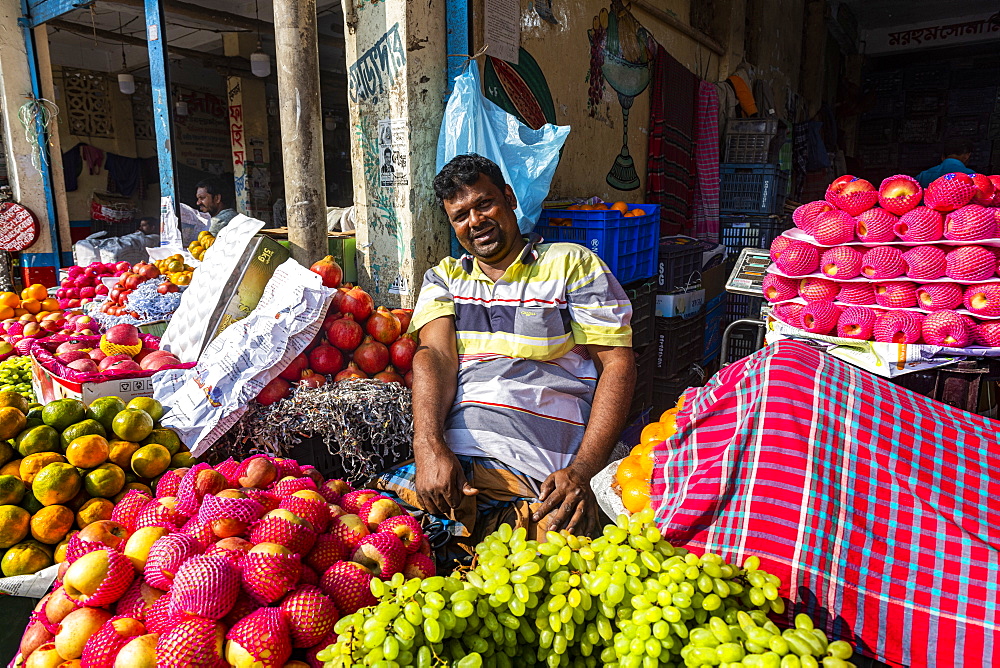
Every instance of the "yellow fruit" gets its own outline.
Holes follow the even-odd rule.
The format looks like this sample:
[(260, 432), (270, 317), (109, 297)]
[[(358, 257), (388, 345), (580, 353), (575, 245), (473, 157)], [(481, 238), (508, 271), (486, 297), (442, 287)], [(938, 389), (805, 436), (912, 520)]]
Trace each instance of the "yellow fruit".
[(52, 555), (42, 544), (30, 539), (12, 547), (5, 553), (0, 561), (0, 571), (7, 577), (19, 575), (30, 575), (53, 564)]
[(27, 536), (30, 528), (30, 514), (23, 508), (12, 505), (0, 506), (0, 549), (8, 548), (18, 543)]
[(74, 512), (64, 505), (52, 505), (42, 509), (31, 518), (30, 527), (32, 537), (39, 542), (50, 545), (55, 545), (62, 541), (72, 528), (75, 520)]
[(621, 489), (622, 500), (623, 504), (630, 513), (636, 513), (641, 511), (649, 506), (649, 483), (643, 480), (630, 480), (622, 484)]
[(84, 503), (76, 514), (76, 520), (78, 527), (82, 529), (88, 525), (101, 520), (110, 520), (114, 505), (110, 500), (102, 498), (93, 498)]
[(137, 442), (141, 441), (151, 434), (153, 427), (153, 418), (143, 410), (132, 408), (127, 409), (117, 414), (112, 422), (112, 430), (120, 439)]
[(109, 442), (109, 450), (108, 461), (124, 469), (130, 469), (132, 455), (141, 447), (139, 443), (129, 441), (125, 441), (116, 439)]
[(20, 466), (23, 460), (21, 459), (14, 459), (9, 461), (0, 468), (0, 475), (13, 475), (21, 479)]
[(62, 462), (66, 461), (64, 456), (55, 452), (41, 452), (24, 457), (20, 462), (19, 476), (26, 485), (32, 485), (35, 478), (40, 471), (51, 463)]
[(125, 485), (125, 474), (123, 469), (112, 463), (105, 463), (84, 474), (83, 482), (85, 491), (92, 497), (111, 498), (118, 494)]
[(9, 391), (0, 392), (0, 407), (12, 407), (17, 409), (22, 413), (26, 414), (29, 410), (29, 403), (26, 397), (17, 392)]
[(18, 455), (17, 451), (12, 447), (9, 441), (0, 441), (0, 467), (4, 466), (13, 459), (15, 459)]
[(64, 539), (56, 546), (54, 554), (54, 561), (57, 563), (63, 563), (66, 559), (68, 544), (73, 535), (79, 533), (79, 531), (75, 530), (68, 533)]
[(178, 452), (177, 454), (173, 455), (171, 459), (170, 468), (188, 468), (192, 467), (198, 463), (198, 460), (189, 452)]
[(75, 497), (80, 490), (82, 483), (80, 474), (74, 466), (68, 463), (55, 462), (47, 465), (36, 475), (32, 483), (32, 491), (40, 503), (45, 506), (65, 503)]
[(126, 408), (143, 410), (155, 421), (159, 420), (163, 415), (163, 408), (160, 402), (150, 397), (135, 397), (127, 403)]
[(24, 484), (19, 477), (13, 475), (5, 474), (0, 476), (0, 505), (16, 505), (20, 503), (25, 495), (26, 489)]
[(25, 429), (26, 423), (26, 418), (23, 412), (16, 408), (12, 407), (4, 407), (0, 409), (0, 440), (12, 439)]
[(170, 466), (171, 456), (167, 448), (159, 444), (150, 444), (140, 448), (133, 456), (131, 462), (132, 471), (137, 475), (143, 478), (151, 479), (163, 473)]
[(94, 434), (75, 438), (66, 448), (66, 458), (69, 463), (81, 468), (93, 468), (107, 461), (109, 453), (109, 443), (104, 437)]
[(116, 505), (132, 489), (147, 493), (151, 497), (154, 495), (150, 486), (139, 482), (128, 482), (116, 496), (112, 500)]

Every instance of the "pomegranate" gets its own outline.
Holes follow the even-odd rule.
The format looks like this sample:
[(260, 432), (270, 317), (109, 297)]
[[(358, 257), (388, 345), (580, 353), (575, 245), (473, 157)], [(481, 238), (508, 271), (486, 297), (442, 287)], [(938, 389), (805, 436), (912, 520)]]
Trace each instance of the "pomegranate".
[(344, 365), (344, 357), (341, 351), (324, 340), (320, 345), (313, 350), (309, 355), (309, 367), (317, 373), (324, 374), (335, 374), (342, 370)]
[(343, 271), (331, 254), (313, 264), (310, 268), (311, 271), (321, 276), (323, 285), (332, 288), (337, 288), (341, 283), (343, 276)]
[(412, 388), (413, 372), (410, 370), (404, 374), (404, 385), (408, 388)]
[[(335, 321), (343, 318), (344, 316), (331, 305), (331, 306), (321, 326), (322, 332), (326, 332)], [(340, 294), (339, 290), (337, 294)]]
[(366, 336), (363, 342), (354, 352), (353, 359), (361, 369), (369, 375), (377, 373), (385, 369), (389, 362), (389, 352), (387, 347), (383, 344), (375, 340), (370, 336)]
[(364, 379), (368, 378), (368, 375), (358, 368), (354, 361), (350, 361), (346, 368), (337, 374), (334, 378), (334, 382), (338, 382), (352, 378), (359, 378)]
[(396, 371), (392, 365), (389, 365), (382, 371), (374, 375), (374, 379), (387, 383), (396, 383), (404, 386), (404, 378)]
[(351, 314), (347, 314), (342, 318), (335, 321), (327, 332), (327, 337), (331, 344), (343, 351), (349, 352), (357, 348), (361, 343), (364, 333), (363, 329), (355, 320)]
[(390, 362), (394, 367), (404, 373), (411, 369), (414, 355), (418, 345), (412, 336), (405, 334), (393, 342), (389, 348), (390, 356)]
[(345, 294), (351, 289), (346, 284), (337, 289), (331, 301), (331, 307), (330, 305), (331, 312), (335, 312), (339, 313), (342, 311), (341, 307)]
[(413, 309), (404, 309), (401, 308), (397, 309), (392, 309), (391, 313), (399, 320), (401, 328), (401, 332), (405, 333), (408, 330), (411, 319), (412, 319)]
[(315, 372), (311, 369), (307, 368), (302, 373), (298, 384), (301, 387), (307, 387), (312, 388), (319, 387), (325, 384), (326, 380), (324, 376)]
[(340, 311), (347, 314), (353, 314), (355, 320), (359, 322), (364, 321), (372, 313), (374, 306), (372, 297), (366, 292), (359, 287), (355, 286), (345, 292), (340, 304)]
[(385, 306), (380, 306), (368, 319), (366, 326), (366, 331), (375, 340), (386, 345), (390, 345), (399, 338), (401, 331), (401, 326), (399, 321)]
[(143, 281), (159, 277), (161, 274), (158, 268), (154, 264), (148, 263), (140, 263), (135, 266), (136, 272), (140, 278), (140, 281)]
[(274, 378), (266, 385), (257, 396), (256, 400), (260, 405), (269, 406), (287, 397), (291, 394), (291, 387), (290, 383), (279, 376)]
[(292, 382), (299, 380), (302, 372), (309, 368), (309, 363), (307, 358), (304, 354), (300, 354), (292, 360), (292, 361), (279, 375), (282, 379)]

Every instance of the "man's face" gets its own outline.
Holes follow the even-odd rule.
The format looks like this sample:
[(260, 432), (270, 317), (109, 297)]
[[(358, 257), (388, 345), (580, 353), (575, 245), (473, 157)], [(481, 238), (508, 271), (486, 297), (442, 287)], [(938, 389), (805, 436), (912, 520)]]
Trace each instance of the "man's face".
[(140, 221), (139, 230), (143, 233), (148, 235), (153, 234), (157, 234), (158, 230), (155, 229), (153, 221), (148, 219), (144, 219)]
[(221, 210), (221, 195), (210, 195), (205, 188), (198, 188), (196, 192), (196, 202), (200, 210), (214, 216)]
[(473, 184), (460, 188), (452, 198), (443, 202), (445, 211), (461, 245), (475, 257), (487, 263), (495, 263), (505, 259), (521, 238), (514, 209), (517, 203), (513, 192), (508, 184), (502, 191), (485, 174), (480, 174), (479, 179)]

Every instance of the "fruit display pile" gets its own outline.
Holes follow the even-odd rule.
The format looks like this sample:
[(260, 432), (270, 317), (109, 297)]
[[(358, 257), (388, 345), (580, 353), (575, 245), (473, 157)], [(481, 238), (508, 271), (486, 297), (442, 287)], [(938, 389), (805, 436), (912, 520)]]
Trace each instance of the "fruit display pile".
[(46, 288), (39, 284), (33, 284), (22, 291), (20, 296), (12, 292), (0, 292), (0, 359), (16, 350), (16, 354), (26, 354), (26, 347), (32, 342), (26, 341), (18, 350), (18, 342), (26, 338), (39, 338), (58, 332), (66, 327), (69, 316), (60, 305), (60, 300), (48, 297)]
[(617, 466), (612, 487), (621, 499), (624, 507), (631, 513), (637, 513), (649, 509), (651, 480), (655, 463), (653, 449), (659, 443), (669, 440), (676, 430), (674, 421), (676, 413), (684, 406), (685, 396), (681, 395), (674, 407), (663, 412), (657, 421), (652, 422), (644, 427), (640, 435), (640, 442), (633, 447), (628, 456), (622, 459)]
[(20, 394), (27, 399), (29, 403), (34, 402), (35, 398), (32, 388), (31, 358), (26, 356), (11, 356), (0, 362), (0, 393), (13, 392)]
[(338, 641), (318, 654), (327, 668), (359, 665), (476, 667), (481, 666), (566, 666), (624, 668), (667, 666), (849, 667), (853, 648), (844, 641), (830, 642), (806, 615), (797, 615), (794, 627), (782, 631), (766, 614), (785, 612), (778, 578), (759, 569), (759, 559), (750, 556), (740, 569), (711, 552), (699, 556), (667, 542), (653, 523), (649, 510), (606, 526), (598, 539), (548, 532), (545, 543), (527, 539), (525, 531), (504, 525), (476, 547), (477, 563), (473, 569), (421, 580), (398, 575), (369, 583), (375, 605), (342, 617), (334, 627)]
[(118, 282), (111, 288), (106, 299), (100, 303), (94, 314), (104, 327), (122, 323), (136, 324), (165, 318), (174, 312), (179, 304), (181, 287), (189, 285), (192, 277), (193, 269), (184, 263), (180, 254), (152, 263), (139, 262), (121, 275)]
[(199, 261), (203, 261), (205, 253), (215, 242), (215, 237), (207, 231), (203, 231), (198, 234), (197, 239), (189, 244), (188, 249), (192, 256)]
[(341, 286), (342, 270), (331, 255), (312, 265), (311, 270), (321, 275), (325, 286), (338, 289), (318, 336), (311, 345), (261, 391), (256, 400), (265, 407), (290, 396), (294, 385), (305, 387), (318, 387), (329, 381), (337, 382), (355, 378), (369, 378), (410, 386), (412, 360), (416, 347), (415, 339), (405, 333), (409, 325), (412, 309), (375, 308), (372, 297), (358, 286)]
[(67, 268), (67, 277), (60, 282), (60, 286), (56, 293), (56, 298), (60, 300), (61, 308), (75, 308), (94, 300), (99, 299), (109, 294), (109, 289), (101, 279), (121, 276), (131, 268), (130, 262), (125, 261), (114, 263), (95, 262), (85, 266), (72, 266)]
[(334, 626), (337, 620), (377, 601), (370, 590), (373, 581), (395, 577), (420, 578), (435, 575), (429, 545), (418, 524), (393, 501), (372, 490), (353, 490), (341, 480), (324, 480), (316, 469), (287, 459), (256, 456), (242, 462), (229, 459), (213, 468), (204, 463), (164, 474), (157, 483), (155, 498), (144, 490), (130, 490), (115, 506), (111, 518), (95, 529), (82, 531), (70, 540), (57, 586), (40, 604), (22, 639), (21, 654), (29, 667), (78, 660), (85, 666), (186, 668), (192, 666), (275, 667), (317, 665), (315, 654), (335, 641)]
[(951, 173), (934, 180), (925, 190), (910, 176), (898, 175), (885, 179), (878, 190), (864, 179), (844, 175), (831, 183), (824, 199), (800, 206), (792, 215), (796, 228), (775, 239), (771, 246), (772, 264), (762, 285), (765, 298), (775, 305), (771, 315), (786, 324), (813, 334), (889, 343), (924, 344), (957, 348), (1000, 345), (1000, 177)]
[(194, 460), (173, 431), (158, 426), (163, 409), (153, 398), (135, 398), (127, 404), (117, 397), (104, 397), (87, 406), (75, 399), (62, 399), (32, 408), (20, 394), (0, 392), (0, 550), (6, 550), (0, 560), (0, 570), (4, 576), (30, 574), (64, 559), (73, 530), (87, 531), (90, 525), (112, 518), (115, 506), (130, 489), (150, 493), (155, 480), (172, 467), (189, 466)]
[[(65, 340), (52, 339), (51, 345), (55, 347), (51, 356), (36, 353), (41, 365), (58, 376), (64, 376), (62, 365), (75, 372), (86, 374), (100, 374), (110, 376), (126, 373), (132, 374), (145, 371), (152, 372), (180, 364), (180, 360), (170, 352), (151, 347), (157, 339), (149, 336), (145, 342), (136, 327), (129, 324), (119, 324), (111, 327), (98, 339), (89, 329), (78, 332), (78, 336)], [(76, 321), (91, 320), (86, 315)]]

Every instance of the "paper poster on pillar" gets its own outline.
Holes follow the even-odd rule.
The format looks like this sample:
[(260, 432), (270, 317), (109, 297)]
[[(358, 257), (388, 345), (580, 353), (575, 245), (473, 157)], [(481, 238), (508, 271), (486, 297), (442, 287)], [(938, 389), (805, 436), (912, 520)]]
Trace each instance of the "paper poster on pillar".
[(408, 124), (406, 119), (381, 119), (378, 124), (379, 179), (381, 187), (408, 186)]

